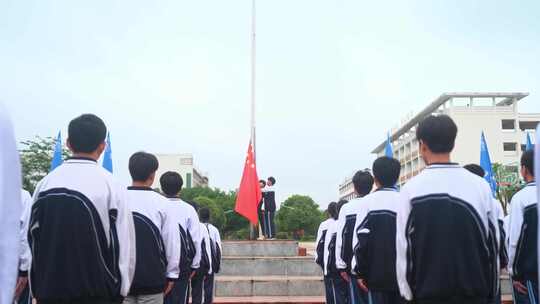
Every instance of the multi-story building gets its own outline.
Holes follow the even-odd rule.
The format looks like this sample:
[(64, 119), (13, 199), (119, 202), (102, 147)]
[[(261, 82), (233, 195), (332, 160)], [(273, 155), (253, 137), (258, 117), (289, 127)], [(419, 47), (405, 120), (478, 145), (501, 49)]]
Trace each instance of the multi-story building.
[[(416, 139), (416, 127), (423, 118), (431, 114), (445, 114), (450, 116), (459, 127), (454, 150), (452, 154), (452, 160), (461, 164), (480, 163), (480, 143), (481, 133), (484, 132), (492, 163), (499, 163), (516, 171), (519, 163), (521, 153), (524, 149), (526, 133), (530, 133), (531, 139), (534, 138), (535, 129), (540, 121), (540, 113), (534, 114), (524, 114), (518, 112), (518, 102), (529, 95), (526, 93), (444, 93), (418, 114), (407, 120), (397, 128), (393, 130), (390, 136), (392, 143), (394, 157), (401, 162), (401, 173), (399, 185), (403, 185), (407, 180), (419, 173), (425, 166), (418, 149), (419, 145)], [(386, 140), (384, 140), (371, 152), (379, 156), (384, 155)]]
[(159, 177), (164, 173), (168, 171), (173, 171), (177, 172), (182, 176), (184, 183), (184, 188), (189, 188), (201, 186), (202, 187), (207, 187), (209, 180), (206, 174), (204, 174), (194, 166), (193, 154), (155, 154), (159, 162), (159, 166), (153, 186), (153, 188), (160, 188), (159, 181)]

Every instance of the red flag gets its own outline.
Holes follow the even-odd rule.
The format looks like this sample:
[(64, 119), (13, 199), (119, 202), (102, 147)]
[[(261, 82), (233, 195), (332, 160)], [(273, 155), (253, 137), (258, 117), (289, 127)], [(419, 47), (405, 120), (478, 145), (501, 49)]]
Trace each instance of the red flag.
[(262, 197), (261, 189), (260, 189), (252, 143), (250, 141), (245, 164), (241, 182), (237, 196), (235, 208), (235, 211), (249, 220), (252, 224), (256, 225), (258, 222), (258, 205)]

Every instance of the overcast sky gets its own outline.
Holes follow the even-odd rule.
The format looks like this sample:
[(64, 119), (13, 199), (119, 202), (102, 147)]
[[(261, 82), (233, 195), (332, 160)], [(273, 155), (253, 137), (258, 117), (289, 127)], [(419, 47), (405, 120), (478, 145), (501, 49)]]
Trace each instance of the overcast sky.
[[(519, 104), (521, 112), (540, 112), (540, 1), (454, 1), (258, 0), (257, 86), (258, 158), (259, 176), (276, 176), (280, 201), (294, 193), (310, 195), (322, 206), (337, 198), (338, 184), (354, 170), (372, 166), (371, 150), (385, 139), (385, 133), (411, 111), (419, 111), (442, 93), (452, 91), (524, 91), (532, 93)], [(209, 173), (211, 186), (233, 190), (239, 183), (249, 137), (250, 57), (251, 0), (93, 1), (38, 1), (2, 0), (0, 4), (0, 99), (12, 113), (18, 140), (29, 139), (35, 135), (54, 136), (61, 128), (64, 132), (70, 119), (82, 113), (91, 112), (103, 117), (111, 131), (115, 176), (128, 183), (127, 158), (136, 151), (179, 153), (190, 152), (194, 154), (196, 166)]]

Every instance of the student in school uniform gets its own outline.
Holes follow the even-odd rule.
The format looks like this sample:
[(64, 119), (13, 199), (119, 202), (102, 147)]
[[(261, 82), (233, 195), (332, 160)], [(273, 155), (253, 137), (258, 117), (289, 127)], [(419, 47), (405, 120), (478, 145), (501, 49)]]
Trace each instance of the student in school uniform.
[(30, 217), (30, 209), (32, 205), (32, 199), (30, 193), (22, 188), (21, 193), (22, 211), (20, 219), (20, 245), (19, 253), (20, 251), (19, 266), (19, 275), (16, 286), (15, 293), (15, 298), (19, 304), (29, 304), (28, 270), (30, 265), (31, 254), (27, 236), (28, 230), (28, 224)]
[(128, 205), (132, 211), (136, 235), (136, 252), (137, 258), (134, 276), (129, 295), (124, 301), (124, 304), (162, 304), (164, 296), (170, 292), (174, 281), (178, 279), (179, 271), (180, 248), (178, 245), (180, 241), (177, 224), (168, 214), (169, 203), (167, 199), (160, 194), (154, 191), (151, 187), (154, 182), (156, 172), (159, 166), (157, 158), (152, 154), (144, 152), (137, 152), (129, 158), (129, 171), (132, 178), (132, 186), (128, 187), (127, 196)]
[(203, 248), (203, 256), (206, 252), (206, 259), (208, 260), (204, 262), (209, 264), (206, 272), (196, 276), (192, 281), (192, 292), (193, 304), (209, 304), (213, 303), (214, 284), (215, 274), (219, 273), (221, 262), (221, 240), (219, 232), (216, 227), (209, 223), (211, 215), (208, 208), (203, 207), (199, 211), (199, 216), (201, 223), (201, 231), (203, 231), (204, 236), (203, 240), (204, 244)]
[[(504, 212), (501, 203), (495, 198), (493, 198), (493, 206), (497, 213), (496, 216), (498, 221), (499, 233), (499, 267), (501, 270), (506, 268), (508, 264), (508, 258), (506, 246), (506, 237), (504, 219)], [(483, 178), (486, 174), (484, 169), (480, 165), (476, 164), (468, 164), (463, 167), (470, 172), (478, 176)], [(501, 296), (500, 285), (499, 289), (493, 303), (497, 304), (501, 302)]]
[(266, 182), (266, 186), (263, 190), (264, 206), (264, 217), (265, 221), (264, 226), (266, 229), (265, 237), (269, 239), (275, 239), (276, 233), (274, 218), (277, 207), (276, 208), (275, 193), (275, 187), (276, 179), (273, 177), (269, 177)]
[(457, 126), (448, 115), (431, 115), (421, 121), (416, 130), (420, 153), (427, 166), (421, 173), (410, 180), (401, 188), (396, 220), (396, 267), (398, 283), (401, 295), (407, 300), (419, 304), (451, 303), (468, 304), (487, 303), (492, 300), (497, 291), (499, 282), (498, 255), (498, 243), (499, 235), (496, 212), (490, 187), (484, 179), (469, 172), (457, 164), (451, 162), (451, 155), (457, 133)]
[(358, 287), (356, 275), (352, 273), (353, 247), (352, 245), (353, 241), (354, 230), (357, 220), (357, 215), (362, 206), (364, 197), (372, 191), (374, 180), (371, 174), (366, 169), (355, 173), (352, 180), (355, 191), (358, 197), (352, 200), (341, 208), (339, 215), (337, 226), (336, 253), (336, 267), (342, 277), (348, 284), (349, 293), (352, 304), (361, 304), (368, 303), (367, 293)]
[(162, 191), (169, 201), (169, 206), (168, 210), (170, 219), (175, 222), (180, 240), (178, 246), (180, 247), (179, 270), (179, 277), (174, 283), (172, 290), (165, 298), (165, 304), (187, 304), (189, 297), (189, 289), (190, 281), (196, 273), (200, 266), (201, 256), (201, 246), (202, 236), (198, 217), (197, 213), (193, 207), (179, 198), (179, 195), (183, 185), (183, 179), (177, 172), (167, 171), (160, 178), (160, 185)]
[(537, 189), (534, 172), (534, 153), (532, 149), (524, 152), (521, 158), (521, 174), (526, 183), (525, 187), (514, 195), (511, 201), (511, 209), (509, 225), (509, 249), (508, 247), (509, 258), (508, 269), (513, 281), (513, 285), (520, 294), (527, 295), (529, 299), (529, 303), (538, 303), (538, 230), (537, 197), (536, 193)]
[(325, 235), (323, 256), (324, 270), (324, 276), (329, 279), (330, 288), (329, 292), (331, 296), (331, 300), (326, 303), (339, 304), (348, 304), (352, 303), (350, 299), (349, 287), (349, 283), (340, 275), (339, 271), (336, 267), (336, 244), (337, 234), (338, 218), (341, 208), (348, 203), (346, 200), (340, 200), (335, 206), (335, 211), (333, 207), (328, 211), (331, 215), (330, 221), (327, 224), (327, 231)]
[(135, 267), (135, 233), (132, 213), (127, 203), (125, 188), (115, 183), (110, 173), (99, 165), (97, 161), (105, 148), (106, 126), (100, 118), (92, 114), (84, 114), (69, 122), (67, 145), (73, 156), (42, 179), (36, 187), (29, 225), (28, 239), (32, 253), (32, 262), (29, 270), (31, 293), (39, 304), (56, 303), (114, 303), (122, 300), (122, 296), (127, 296), (130, 288)]
[[(316, 240), (315, 263), (319, 265), (323, 271), (323, 274), (325, 271), (324, 253), (326, 247), (326, 236), (330, 225), (334, 224), (338, 217), (337, 206), (337, 202), (331, 202), (328, 206), (327, 211), (328, 219), (321, 223), (318, 229)], [(324, 273), (324, 279), (326, 302), (328, 304), (334, 304), (334, 301), (332, 285), (332, 278), (328, 275)]]
[[(199, 268), (194, 276), (191, 281), (191, 288), (192, 304), (202, 304), (204, 299), (203, 298), (205, 294), (205, 287), (204, 283), (208, 276), (212, 273), (211, 252), (211, 245), (209, 233), (204, 224), (200, 221), (201, 245), (201, 260)], [(203, 209), (202, 207), (199, 211)]]
[(396, 186), (400, 173), (400, 163), (396, 159), (388, 157), (381, 157), (375, 160), (372, 170), (376, 187), (376, 191), (364, 197), (357, 217), (353, 242), (354, 257), (352, 265), (353, 271), (357, 276), (357, 282), (362, 290), (369, 293), (369, 304), (398, 304), (402, 302), (396, 278), (396, 213), (399, 201), (399, 195)]
[(2, 243), (0, 253), (0, 264), (2, 268), (0, 272), (0, 303), (12, 303), (17, 279), (17, 268), (19, 257), (19, 245), (20, 239), (19, 234), (20, 228), (19, 217), (14, 215), (19, 215), (22, 211), (20, 200), (21, 178), (21, 171), (18, 151), (12, 124), (8, 114), (2, 103), (0, 103), (0, 212), (0, 239)]
[(266, 185), (266, 181), (264, 180), (260, 180), (259, 183), (260, 188), (263, 195), (258, 205), (258, 216), (259, 224), (260, 228), (258, 232), (259, 234), (259, 238), (262, 239), (267, 237), (266, 232), (265, 222), (264, 203), (264, 193)]

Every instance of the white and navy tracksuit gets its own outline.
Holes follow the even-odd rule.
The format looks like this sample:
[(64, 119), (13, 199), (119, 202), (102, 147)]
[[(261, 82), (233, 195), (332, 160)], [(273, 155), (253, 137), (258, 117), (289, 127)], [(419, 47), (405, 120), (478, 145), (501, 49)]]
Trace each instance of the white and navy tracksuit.
[(135, 232), (132, 214), (126, 199), (126, 189), (113, 181), (112, 175), (93, 160), (84, 158), (71, 158), (46, 176), (38, 185), (35, 191), (29, 226), (28, 239), (32, 253), (32, 261), (30, 269), (30, 283), (32, 294), (40, 303), (67, 301), (112, 301), (128, 295), (133, 277), (136, 259), (135, 240)]
[(264, 221), (263, 228), (265, 229), (264, 233), (265, 237), (270, 238), (275, 238), (276, 234), (275, 224), (274, 220), (275, 214), (277, 208), (275, 198), (275, 186), (268, 186), (261, 190), (262, 192), (264, 204)]
[(352, 266), (352, 270), (357, 276), (365, 281), (369, 290), (370, 303), (377, 304), (392, 304), (401, 302), (396, 276), (396, 219), (397, 209), (399, 202), (399, 194), (396, 188), (382, 188), (365, 197), (359, 205), (362, 207), (357, 217), (356, 225), (354, 229), (353, 246), (354, 253)]
[(499, 281), (498, 270), (498, 244), (499, 235), (497, 219), (497, 212), (494, 207), (491, 189), (484, 179), (473, 174), (456, 164), (432, 164), (424, 169), (420, 174), (413, 178), (401, 189), (398, 207), (396, 230), (397, 277), (401, 295), (408, 300), (413, 300), (417, 303), (486, 303), (495, 297)]
[(19, 237), (20, 225), (19, 216), (22, 212), (21, 203), (21, 170), (17, 145), (14, 135), (12, 124), (5, 108), (0, 102), (0, 210), (0, 263), (1, 267), (0, 274), (0, 303), (11, 303), (13, 299), (13, 294), (16, 286), (18, 261), (20, 256), (19, 248), (20, 242), (20, 235)]
[(366, 303), (368, 302), (367, 294), (359, 288), (356, 282), (356, 275), (352, 272), (353, 254), (353, 246), (354, 230), (357, 220), (357, 215), (363, 207), (363, 198), (356, 198), (343, 205), (340, 211), (336, 230), (337, 234), (336, 243), (336, 251), (335, 255), (336, 267), (339, 271), (347, 272), (352, 277), (348, 287), (351, 301), (351, 304)]
[(128, 187), (127, 196), (128, 204), (132, 212), (136, 235), (136, 252), (137, 258), (134, 277), (129, 295), (133, 297), (162, 294), (165, 288), (167, 280), (177, 280), (179, 275), (180, 246), (180, 238), (174, 221), (168, 217), (169, 203), (167, 199), (149, 187), (133, 187)]
[[(19, 272), (19, 276), (24, 277), (28, 276), (28, 270), (30, 266), (31, 258), (31, 253), (30, 248), (28, 242), (28, 226), (30, 218), (30, 212), (32, 205), (32, 198), (29, 192), (25, 190), (21, 190), (21, 195), (22, 211), (20, 219), (20, 245)], [(29, 303), (29, 289), (28, 284), (24, 290), (19, 297), (18, 302), (22, 304)]]
[(529, 298), (530, 303), (538, 303), (538, 254), (537, 249), (538, 239), (538, 224), (536, 182), (531, 182), (513, 196), (511, 203), (511, 211), (510, 215), (508, 236), (509, 240), (508, 257), (509, 255), (508, 270), (513, 280), (521, 282), (526, 285), (529, 291)]
[(172, 291), (165, 297), (165, 303), (169, 304), (184, 304), (188, 302), (189, 294), (189, 275), (200, 267), (201, 255), (201, 228), (197, 213), (193, 207), (178, 198), (169, 198), (168, 216), (175, 224), (180, 241), (178, 245), (181, 251), (179, 261), (179, 276), (177, 281), (175, 281)]
[(221, 239), (219, 235), (219, 232), (216, 227), (208, 223), (201, 223), (201, 233), (203, 236), (201, 246), (202, 255), (201, 260), (201, 266), (197, 274), (192, 281), (192, 304), (199, 304), (203, 303), (208, 304), (213, 303), (214, 274), (219, 272), (221, 257)]
[[(328, 230), (328, 226), (334, 223), (336, 221), (333, 219), (327, 219), (321, 223), (318, 229), (316, 240), (315, 263), (319, 265), (324, 273), (325, 267), (324, 257), (326, 246), (326, 237)], [(326, 303), (334, 304), (333, 292), (332, 285), (332, 280), (329, 276), (325, 274), (324, 277), (325, 292), (326, 298)]]
[(327, 222), (327, 229), (324, 242), (325, 243), (323, 255), (324, 269), (324, 276), (329, 279), (331, 286), (331, 295), (332, 301), (328, 303), (341, 304), (346, 304), (350, 303), (349, 298), (349, 285), (339, 274), (338, 270), (336, 267), (336, 250), (337, 228), (338, 221), (330, 218)]

